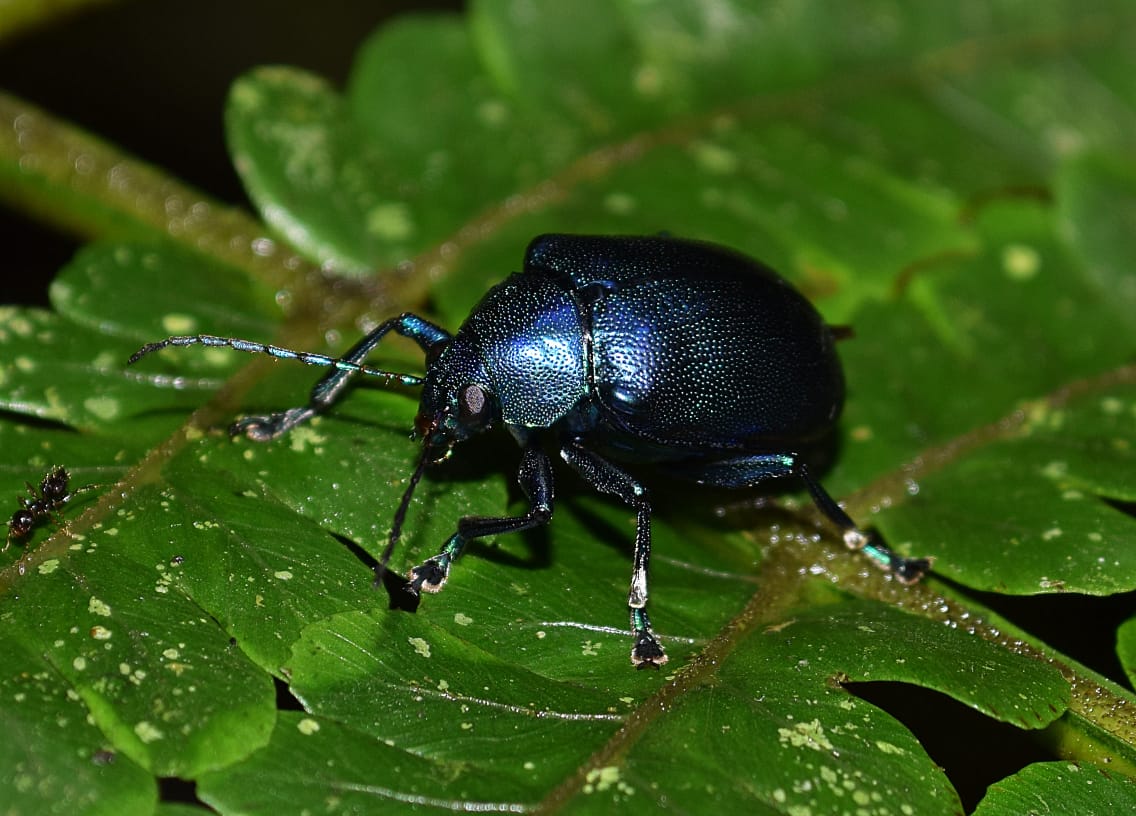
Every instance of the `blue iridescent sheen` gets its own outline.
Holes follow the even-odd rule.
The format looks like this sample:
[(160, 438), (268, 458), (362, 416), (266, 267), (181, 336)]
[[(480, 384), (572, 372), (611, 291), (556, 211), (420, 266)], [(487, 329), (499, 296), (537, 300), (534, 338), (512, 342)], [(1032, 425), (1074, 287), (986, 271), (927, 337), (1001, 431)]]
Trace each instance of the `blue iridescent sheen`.
[[(523, 449), (517, 480), (530, 505), (522, 516), (464, 517), (437, 555), (411, 570), (405, 589), (413, 595), (442, 589), (453, 563), (469, 540), (542, 526), (552, 518), (554, 495), (549, 447), (598, 491), (618, 498), (637, 511), (637, 527), (628, 604), (634, 641), (631, 657), (636, 666), (658, 666), (668, 660), (647, 616), (651, 505), (648, 490), (623, 467), (649, 462), (678, 477), (719, 487), (744, 488), (775, 478), (794, 477), (806, 486), (821, 512), (840, 529), (848, 546), (864, 550), (872, 562), (906, 582), (917, 580), (931, 565), (924, 559), (903, 559), (861, 531), (808, 471), (807, 454), (833, 430), (844, 402), (844, 378), (836, 350), (837, 334), (801, 294), (768, 267), (722, 246), (667, 237), (543, 235), (530, 243), (522, 269), (486, 293), (454, 335), (410, 312), (382, 323), (340, 358), (209, 335), (172, 338), (145, 346), (130, 361), (169, 345), (221, 346), (329, 367), (305, 406), (237, 421), (232, 430), (258, 440), (273, 439), (333, 405), (357, 373), (423, 389), (414, 428), (424, 444), (423, 455), (400, 504), (377, 572), (382, 575), (399, 535), (411, 494), (426, 467), (448, 458), (458, 443), (494, 425), (504, 426)], [(425, 377), (389, 372), (363, 364), (366, 357), (391, 330), (416, 341), (427, 357)]]

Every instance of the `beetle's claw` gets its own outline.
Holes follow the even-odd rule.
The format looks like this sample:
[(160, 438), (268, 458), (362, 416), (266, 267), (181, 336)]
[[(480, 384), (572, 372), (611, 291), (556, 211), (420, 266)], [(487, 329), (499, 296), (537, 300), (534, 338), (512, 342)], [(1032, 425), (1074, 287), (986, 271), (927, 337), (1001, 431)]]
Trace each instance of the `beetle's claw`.
[(265, 415), (255, 415), (242, 418), (231, 424), (229, 430), (230, 436), (236, 436), (243, 435), (256, 442), (266, 442), (275, 439), (284, 433), (309, 419), (317, 412), (309, 407), (305, 406)]
[(893, 571), (896, 577), (901, 583), (908, 585), (916, 583), (931, 569), (933, 562), (933, 558), (913, 558), (909, 559), (901, 559)]
[(230, 437), (244, 436), (254, 441), (262, 442), (272, 439), (275, 434), (274, 429), (276, 423), (274, 422), (275, 414), (266, 416), (248, 416), (233, 422), (229, 428)]
[(651, 668), (658, 669), (669, 660), (663, 648), (652, 633), (644, 631), (638, 633), (635, 643), (631, 651), (631, 662), (638, 669)]
[(440, 554), (429, 559), (422, 564), (412, 569), (409, 575), (410, 586), (416, 591), (422, 590), (433, 593), (439, 592), (447, 582), (451, 560), (445, 554)]

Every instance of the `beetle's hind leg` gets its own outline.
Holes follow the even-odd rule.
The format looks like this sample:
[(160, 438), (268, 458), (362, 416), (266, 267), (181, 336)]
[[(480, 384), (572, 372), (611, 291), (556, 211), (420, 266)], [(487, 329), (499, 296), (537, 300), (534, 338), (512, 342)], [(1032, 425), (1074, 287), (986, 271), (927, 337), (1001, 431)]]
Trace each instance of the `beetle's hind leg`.
[(795, 476), (803, 482), (820, 512), (841, 531), (844, 542), (850, 549), (862, 551), (877, 567), (896, 576), (901, 583), (909, 584), (918, 581), (932, 566), (929, 558), (903, 558), (876, 538), (861, 530), (811, 474), (805, 464), (795, 453), (783, 454), (757, 454), (698, 465), (689, 475), (703, 483), (730, 488), (745, 488), (771, 478)]
[(920, 580), (931, 567), (932, 561), (928, 558), (906, 558), (899, 555), (877, 538), (862, 531), (815, 479), (811, 475), (803, 463), (797, 462), (797, 473), (808, 489), (814, 501), (823, 514), (840, 528), (845, 544), (851, 549), (862, 551), (879, 568), (894, 575), (902, 583), (911, 584)]
[(576, 443), (566, 443), (561, 450), (561, 457), (599, 492), (616, 496), (637, 510), (637, 524), (633, 560), (633, 570), (628, 599), (628, 605), (634, 642), (631, 652), (631, 661), (638, 668), (652, 667), (656, 668), (667, 662), (668, 658), (652, 629), (646, 607), (648, 599), (648, 575), (651, 544), (651, 507), (647, 490), (629, 475), (612, 464)]

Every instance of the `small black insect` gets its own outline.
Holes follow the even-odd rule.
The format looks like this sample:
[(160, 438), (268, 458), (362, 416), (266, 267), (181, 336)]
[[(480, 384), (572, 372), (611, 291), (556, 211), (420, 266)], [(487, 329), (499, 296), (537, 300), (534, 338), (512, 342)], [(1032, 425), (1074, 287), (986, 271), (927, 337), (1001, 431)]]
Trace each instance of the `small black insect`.
[(88, 485), (72, 491), (69, 486), (70, 475), (66, 469), (59, 465), (49, 470), (43, 478), (38, 490), (30, 483), (26, 485), (30, 498), (20, 497), (21, 508), (14, 513), (9, 521), (9, 529), (6, 543), (2, 551), (6, 551), (14, 541), (20, 542), (27, 538), (35, 527), (62, 509), (65, 504), (78, 494), (93, 489), (95, 485)]
[[(840, 332), (826, 325), (809, 302), (771, 269), (721, 246), (672, 238), (544, 235), (529, 244), (523, 270), (491, 289), (454, 334), (409, 312), (385, 321), (340, 358), (212, 335), (173, 337), (141, 347), (129, 363), (166, 346), (221, 346), (334, 368), (316, 384), (305, 406), (237, 421), (229, 431), (260, 441), (272, 440), (332, 406), (356, 373), (423, 389), (414, 428), (425, 449), (399, 505), (377, 571), (380, 578), (398, 540), (411, 495), (426, 466), (448, 459), (457, 443), (496, 424), (504, 425), (523, 450), (517, 479), (530, 504), (527, 513), (512, 517), (464, 517), (437, 555), (410, 571), (408, 590), (440, 591), (468, 540), (547, 525), (553, 513), (554, 489), (547, 445), (599, 492), (616, 496), (638, 513), (628, 605), (634, 641), (630, 658), (636, 666), (660, 666), (667, 658), (647, 616), (651, 504), (648, 492), (621, 464), (654, 463), (683, 478), (718, 487), (745, 488), (770, 479), (794, 476), (804, 483), (821, 512), (842, 531), (844, 542), (905, 582), (917, 581), (931, 564), (927, 559), (904, 559), (863, 533), (811, 475), (801, 453), (832, 430), (844, 403), (844, 379), (834, 345)], [(363, 365), (365, 358), (391, 330), (415, 341), (426, 354), (426, 376), (389, 372)]]

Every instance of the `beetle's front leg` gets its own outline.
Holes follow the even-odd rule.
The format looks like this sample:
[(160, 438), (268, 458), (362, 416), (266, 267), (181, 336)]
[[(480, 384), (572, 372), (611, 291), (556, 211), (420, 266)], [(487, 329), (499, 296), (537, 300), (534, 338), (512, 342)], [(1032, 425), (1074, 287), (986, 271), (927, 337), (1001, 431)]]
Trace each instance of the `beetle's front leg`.
[[(330, 407), (341, 395), (357, 371), (350, 369), (336, 369), (323, 376), (313, 388), (307, 404), (272, 414), (244, 417), (231, 425), (230, 432), (233, 436), (242, 434), (256, 441), (268, 441), (276, 438)], [(382, 324), (366, 335), (342, 357), (329, 363), (341, 362), (354, 365), (360, 364), (391, 330), (415, 341), (426, 352), (434, 346), (452, 339), (446, 331), (416, 315), (407, 312)]]
[(628, 604), (633, 635), (635, 639), (631, 653), (632, 663), (639, 668), (658, 667), (667, 662), (667, 655), (653, 632), (646, 609), (648, 598), (648, 575), (651, 544), (651, 507), (647, 490), (628, 474), (575, 442), (564, 444), (561, 451), (561, 457), (598, 491), (617, 497), (637, 510), (637, 527), (633, 558), (633, 569), (628, 598)]
[(511, 517), (465, 517), (459, 520), (457, 530), (445, 543), (439, 553), (413, 569), (409, 577), (411, 591), (417, 594), (422, 590), (438, 593), (446, 582), (452, 562), (460, 555), (468, 541), (483, 537), (521, 531), (545, 525), (550, 521), (553, 511), (554, 488), (551, 465), (547, 455), (534, 443), (524, 449), (517, 476), (517, 480), (530, 505), (526, 515)]

